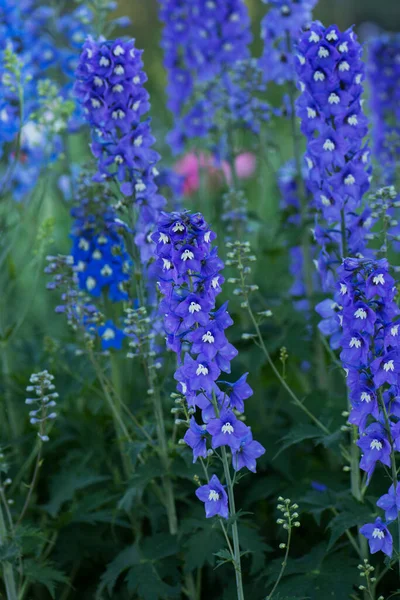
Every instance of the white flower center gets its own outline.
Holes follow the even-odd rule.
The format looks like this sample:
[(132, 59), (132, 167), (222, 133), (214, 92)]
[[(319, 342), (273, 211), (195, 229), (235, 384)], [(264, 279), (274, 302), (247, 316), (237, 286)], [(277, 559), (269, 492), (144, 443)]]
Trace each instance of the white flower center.
[(211, 234), (211, 231), (207, 231), (204, 235), (204, 239), (206, 243), (209, 243)]
[(312, 42), (317, 43), (320, 39), (320, 37), (314, 32), (312, 32), (309, 37), (309, 41)]
[(341, 283), (340, 284), (340, 294), (345, 295), (347, 292), (347, 286), (345, 284)]
[(319, 48), (318, 55), (320, 58), (324, 58), (329, 56), (329, 50), (322, 46)]
[(394, 370), (394, 361), (392, 360), (390, 360), (386, 362), (385, 363), (383, 366), (383, 370), (387, 372), (389, 371), (393, 372)]
[(353, 116), (348, 117), (347, 121), (349, 125), (354, 126), (356, 126), (358, 123), (358, 119), (356, 115), (351, 115)]
[(344, 71), (348, 71), (350, 70), (350, 66), (348, 62), (346, 61), (344, 61), (339, 64), (339, 71), (344, 72)]
[(307, 107), (307, 114), (308, 118), (313, 119), (315, 118), (317, 114), (316, 110), (310, 107)]
[(398, 329), (399, 327), (400, 326), (396, 325), (392, 327), (391, 328), (390, 332), (392, 336), (397, 336), (398, 334)]
[(367, 313), (363, 308), (359, 308), (354, 312), (354, 316), (358, 319), (362, 319), (363, 320), (367, 318)]
[(360, 84), (362, 80), (362, 75), (360, 74), (358, 74), (355, 79), (356, 83), (356, 84)]
[(115, 338), (115, 331), (112, 329), (111, 328), (107, 328), (103, 333), (101, 337), (105, 340), (110, 340)]
[(78, 245), (81, 250), (82, 248), (85, 252), (86, 251), (89, 249), (89, 243), (86, 239), (82, 238), (81, 238)]
[(314, 74), (313, 79), (314, 77), (314, 81), (324, 81), (325, 79), (325, 74), (320, 71), (316, 71)]
[(197, 376), (202, 375), (207, 375), (208, 373), (208, 368), (201, 364), (199, 364), (197, 368), (196, 373)]
[(378, 451), (382, 449), (382, 442), (376, 439), (373, 439), (370, 444), (370, 449), (374, 449), (378, 450)]
[(103, 80), (100, 78), (96, 76), (93, 81), (95, 86), (97, 87), (101, 87), (103, 84)]
[(370, 403), (371, 401), (371, 395), (365, 391), (361, 393), (361, 401), (366, 401), (364, 402)]
[(347, 185), (353, 185), (355, 182), (356, 181), (353, 175), (351, 174), (348, 174), (344, 180), (344, 183)]
[(98, 260), (100, 260), (102, 258), (102, 254), (97, 248), (92, 254), (92, 258)]
[(201, 305), (193, 301), (190, 304), (188, 309), (191, 314), (201, 311)]
[(169, 239), (167, 235), (162, 232), (161, 231), (159, 235), (159, 239), (158, 241), (163, 243), (164, 244), (168, 243), (169, 241)]
[(123, 75), (125, 71), (123, 66), (121, 65), (117, 65), (114, 69), (114, 73), (117, 75)]
[(326, 39), (329, 41), (337, 41), (338, 39), (338, 37), (335, 31), (333, 30), (326, 35)]
[(163, 259), (163, 270), (167, 270), (171, 269), (172, 265), (172, 264), (168, 259), (164, 258)]
[(183, 253), (181, 255), (181, 260), (185, 261), (190, 260), (192, 260), (194, 257), (194, 253), (188, 249), (185, 249)]
[(383, 539), (385, 536), (385, 532), (382, 530), (378, 528), (374, 528), (373, 532), (372, 533), (372, 537), (374, 538)]
[(111, 267), (107, 264), (105, 264), (101, 270), (100, 272), (102, 276), (108, 276), (112, 275), (113, 271)]
[(215, 289), (219, 287), (219, 276), (217, 276), (213, 278), (211, 284), (214, 290)]
[(215, 341), (214, 337), (210, 331), (207, 331), (202, 337), (202, 341), (205, 342), (212, 344)]
[(182, 223), (178, 222), (176, 223), (175, 223), (172, 229), (173, 232), (180, 232), (184, 231), (184, 227)]
[(352, 337), (349, 344), (350, 348), (357, 347), (355, 348), (360, 348), (361, 346), (361, 340), (357, 339), (359, 338)]
[(339, 52), (344, 53), (348, 51), (348, 42), (344, 42), (340, 44), (338, 48)]
[(118, 45), (114, 48), (113, 53), (116, 56), (124, 55), (125, 51), (121, 45)]
[(324, 142), (323, 147), (323, 149), (330, 152), (334, 150), (335, 149), (335, 145), (333, 141), (329, 139), (328, 139)]
[(90, 291), (94, 289), (96, 285), (96, 281), (94, 277), (89, 276), (86, 281), (86, 287), (88, 291)]
[(96, 99), (92, 98), (91, 101), (92, 107), (95, 108), (99, 108), (101, 105), (100, 101)]
[(377, 285), (379, 284), (384, 285), (385, 282), (384, 275), (381, 273), (373, 277), (373, 282), (376, 286)]
[(329, 105), (330, 104), (336, 104), (340, 103), (340, 97), (335, 93), (331, 93), (328, 98)]
[(143, 141), (143, 138), (140, 134), (134, 141), (134, 146), (136, 147), (140, 147), (142, 145)]
[(120, 155), (116, 155), (114, 159), (114, 162), (117, 164), (122, 164), (124, 161), (123, 157)]
[(218, 501), (219, 499), (219, 493), (214, 490), (210, 490), (208, 498), (209, 501)]
[(230, 422), (226, 422), (222, 427), (221, 430), (223, 434), (226, 434), (231, 435), (234, 431), (234, 429)]
[(330, 206), (331, 204), (331, 200), (330, 202), (329, 198), (322, 194), (320, 198), (322, 203), (325, 206)]
[(106, 67), (110, 65), (110, 61), (104, 56), (102, 56), (99, 62), (100, 66), (104, 66)]

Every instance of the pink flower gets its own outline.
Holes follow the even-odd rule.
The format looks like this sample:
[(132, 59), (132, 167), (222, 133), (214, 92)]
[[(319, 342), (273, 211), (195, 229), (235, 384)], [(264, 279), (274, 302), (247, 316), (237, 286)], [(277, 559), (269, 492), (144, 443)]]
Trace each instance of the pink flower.
[[(229, 184), (232, 182), (231, 169), (228, 163), (224, 161), (217, 167), (215, 160), (212, 156), (201, 153), (198, 155), (193, 152), (187, 154), (175, 164), (174, 170), (184, 178), (183, 190), (184, 196), (189, 196), (196, 192), (200, 186), (200, 168), (206, 170), (208, 178), (208, 185), (212, 187), (220, 187), (224, 181)], [(255, 171), (256, 167), (256, 156), (248, 151), (237, 156), (235, 160), (235, 168), (238, 179), (246, 179), (251, 177)]]

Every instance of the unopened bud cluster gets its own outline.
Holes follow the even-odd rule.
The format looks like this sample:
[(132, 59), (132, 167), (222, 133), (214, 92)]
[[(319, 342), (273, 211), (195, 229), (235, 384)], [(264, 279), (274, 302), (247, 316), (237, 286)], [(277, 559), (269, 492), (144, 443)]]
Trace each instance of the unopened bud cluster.
[(27, 392), (35, 394), (35, 396), (28, 397), (24, 402), (28, 405), (35, 405), (38, 407), (29, 412), (30, 419), (30, 423), (39, 427), (38, 437), (44, 442), (49, 441), (46, 425), (48, 421), (52, 421), (57, 417), (57, 413), (51, 410), (56, 406), (56, 400), (59, 396), (55, 389), (55, 385), (53, 384), (54, 376), (50, 374), (45, 370), (36, 374), (32, 374), (30, 378), (30, 385), (26, 389)]
[[(296, 503), (292, 504), (289, 498), (284, 499), (283, 497), (279, 497), (278, 502), (277, 509), (282, 513), (282, 517), (278, 518), (276, 522), (280, 525), (286, 530), (288, 531), (295, 527), (300, 527), (299, 515), (297, 511), (299, 507)], [(282, 543), (279, 547), (282, 549), (286, 548), (286, 544)]]
[(239, 277), (232, 277), (228, 278), (227, 282), (237, 286), (233, 291), (233, 294), (244, 298), (241, 304), (242, 308), (246, 308), (248, 305), (248, 296), (259, 289), (257, 285), (247, 284), (246, 281), (247, 276), (251, 273), (251, 268), (250, 264), (256, 260), (256, 256), (251, 253), (252, 252), (249, 241), (244, 242), (236, 241), (227, 243), (228, 252), (227, 255), (226, 266), (234, 266), (239, 272)]
[[(143, 306), (137, 309), (133, 309), (129, 308), (124, 311), (126, 315), (124, 321), (125, 325), (124, 332), (130, 339), (129, 346), (131, 350), (127, 354), (127, 358), (133, 358), (140, 357), (146, 359), (154, 359), (156, 352), (152, 349), (152, 345), (155, 335), (151, 327), (151, 320), (147, 313), (147, 309)], [(149, 360), (149, 364), (152, 364), (153, 360)]]
[[(365, 578), (366, 585), (363, 584), (358, 587), (359, 590), (362, 591), (370, 590), (372, 584), (376, 583), (376, 577), (373, 576), (374, 568), (372, 565), (370, 565), (367, 559), (364, 559), (363, 563), (358, 565), (358, 568), (360, 572), (360, 577)], [(379, 596), (378, 600), (384, 600), (383, 596)]]

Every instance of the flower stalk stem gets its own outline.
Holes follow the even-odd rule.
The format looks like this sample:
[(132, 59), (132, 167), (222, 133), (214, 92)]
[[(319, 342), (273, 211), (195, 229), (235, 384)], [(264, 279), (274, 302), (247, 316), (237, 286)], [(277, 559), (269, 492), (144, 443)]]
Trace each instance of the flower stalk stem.
[[(3, 575), (4, 583), (6, 590), (6, 596), (7, 600), (18, 600), (17, 588), (16, 585), (12, 563), (8, 562), (3, 562)], [(0, 547), (5, 545), (7, 542), (7, 530), (6, 523), (4, 517), (3, 509), (0, 502)]]
[(228, 492), (230, 516), (234, 519), (232, 523), (232, 528), (233, 548), (234, 552), (233, 556), (234, 560), (235, 576), (236, 580), (237, 596), (238, 600), (244, 600), (243, 584), (242, 580), (241, 559), (238, 528), (237, 524), (235, 504), (233, 484), (230, 471), (226, 449), (223, 445), (222, 450), (222, 459), (227, 488)]

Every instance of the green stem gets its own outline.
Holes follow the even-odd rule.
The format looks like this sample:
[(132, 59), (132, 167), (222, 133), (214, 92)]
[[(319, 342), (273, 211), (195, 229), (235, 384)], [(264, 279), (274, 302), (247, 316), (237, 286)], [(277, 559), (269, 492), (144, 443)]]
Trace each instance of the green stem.
[[(396, 460), (393, 437), (391, 432), (390, 423), (385, 403), (383, 399), (382, 392), (380, 389), (378, 393), (379, 403), (381, 408), (384, 415), (385, 422), (388, 438), (390, 444), (391, 450), (390, 455), (393, 486), (396, 494), (398, 482)], [(397, 515), (398, 542), (399, 545), (398, 552), (398, 559), (399, 577), (400, 575), (400, 516), (398, 512)]]
[(292, 527), (290, 526), (288, 530), (288, 536), (286, 546), (286, 550), (283, 562), (282, 563), (281, 569), (277, 579), (273, 588), (270, 594), (268, 595), (267, 600), (271, 600), (273, 595), (279, 584), (281, 580), (287, 565), (287, 562), (289, 554), (291, 539), (291, 535)]
[(234, 552), (233, 556), (234, 560), (237, 594), (238, 600), (244, 600), (241, 566), (241, 560), (239, 538), (236, 516), (235, 501), (233, 487), (227, 455), (226, 449), (223, 445), (222, 450), (222, 459), (225, 477), (227, 485), (229, 501), (229, 509), (231, 518), (233, 518), (232, 527), (233, 548)]
[[(260, 329), (249, 302), (248, 296), (246, 294), (246, 302), (249, 315), (256, 331), (260, 346), (266, 358), (269, 365), (280, 382), (292, 399), (295, 405), (299, 407), (326, 435), (330, 435), (330, 431), (317, 417), (316, 418), (296, 395), (283, 378), (276, 367), (265, 345)], [(245, 284), (243, 274), (241, 270), (242, 284), (242, 289), (245, 289)]]
[(14, 410), (15, 406), (12, 397), (10, 383), (10, 366), (8, 348), (8, 343), (4, 342), (2, 346), (2, 369), (5, 401), (6, 409), (9, 423), (12, 435), (15, 441), (19, 434), (18, 420)]
[[(6, 594), (7, 600), (18, 600), (17, 590), (14, 575), (12, 564), (8, 562), (3, 562), (3, 577), (6, 590)], [(0, 505), (0, 546), (4, 546), (7, 542), (7, 529), (1, 504)]]

